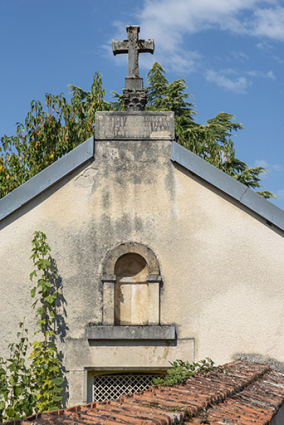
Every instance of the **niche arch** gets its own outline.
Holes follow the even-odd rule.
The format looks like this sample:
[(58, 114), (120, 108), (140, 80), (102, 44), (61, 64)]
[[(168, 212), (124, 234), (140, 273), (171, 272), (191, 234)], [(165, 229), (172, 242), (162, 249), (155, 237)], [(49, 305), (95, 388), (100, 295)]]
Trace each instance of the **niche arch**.
[(149, 270), (149, 274), (160, 274), (160, 270), (157, 258), (153, 252), (150, 248), (142, 244), (134, 242), (130, 242), (128, 243), (124, 243), (117, 246), (108, 252), (103, 263), (103, 275), (111, 275), (115, 273), (115, 265), (117, 260), (123, 255), (130, 253), (135, 253), (140, 255), (144, 258), (147, 263)]
[(156, 325), (160, 324), (160, 286), (161, 280), (159, 264), (155, 255), (151, 249), (142, 244), (134, 242), (130, 242), (119, 245), (108, 252), (103, 263), (103, 273), (102, 277), (103, 291), (103, 325), (130, 326), (138, 326)]

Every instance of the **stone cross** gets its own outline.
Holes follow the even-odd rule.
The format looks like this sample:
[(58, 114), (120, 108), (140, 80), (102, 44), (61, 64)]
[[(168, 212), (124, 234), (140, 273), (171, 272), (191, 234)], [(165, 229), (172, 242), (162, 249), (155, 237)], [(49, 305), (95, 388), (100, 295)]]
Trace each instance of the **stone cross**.
[(128, 40), (118, 41), (113, 40), (112, 45), (113, 55), (128, 53), (128, 75), (125, 79), (125, 89), (130, 90), (143, 90), (143, 78), (139, 76), (139, 70), (138, 61), (139, 53), (143, 53), (146, 52), (154, 54), (154, 43), (153, 39), (145, 40), (139, 40), (138, 35), (140, 31), (140, 27), (135, 25), (127, 26), (126, 28), (128, 35)]

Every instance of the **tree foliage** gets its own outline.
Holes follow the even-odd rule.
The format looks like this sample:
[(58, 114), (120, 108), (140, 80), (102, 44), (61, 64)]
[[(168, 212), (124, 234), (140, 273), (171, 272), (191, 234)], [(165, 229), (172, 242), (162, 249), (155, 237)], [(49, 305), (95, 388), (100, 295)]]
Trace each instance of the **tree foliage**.
[[(243, 124), (234, 122), (235, 117), (231, 114), (222, 112), (215, 117), (207, 121), (206, 125), (202, 125), (195, 122), (195, 117), (194, 104), (189, 101), (193, 96), (185, 92), (186, 88), (186, 82), (182, 79), (170, 83), (165, 76), (165, 72), (159, 63), (155, 63), (148, 74), (148, 110), (170, 110), (174, 111), (175, 115), (176, 132), (178, 136), (178, 142), (185, 147), (208, 162), (220, 169), (247, 186), (253, 189), (261, 189), (260, 179), (260, 174), (266, 171), (264, 167), (259, 167), (251, 168), (244, 162), (236, 158), (235, 153), (234, 144), (232, 138), (238, 130), (244, 129)], [(266, 198), (275, 197), (271, 192), (265, 191), (258, 191), (257, 193)]]
[(32, 257), (35, 269), (30, 275), (30, 279), (37, 278), (37, 283), (31, 290), (31, 295), (35, 300), (33, 304), (36, 314), (38, 330), (34, 332), (36, 336), (41, 335), (40, 339), (30, 343), (28, 337), (28, 332), (23, 323), (19, 323), (20, 329), (17, 335), (19, 342), (8, 344), (10, 354), (7, 360), (0, 358), (0, 422), (18, 419), (32, 414), (39, 411), (43, 412), (58, 409), (62, 401), (63, 381), (60, 370), (59, 353), (55, 341), (55, 330), (56, 304), (58, 296), (56, 283), (57, 277), (52, 265), (53, 261), (49, 253), (50, 248), (46, 241), (46, 235), (41, 232), (35, 232), (33, 240)]
[[(23, 124), (17, 123), (16, 135), (9, 137), (5, 136), (1, 137), (0, 154), (0, 198), (4, 196), (54, 162), (68, 152), (93, 135), (96, 111), (123, 110), (120, 96), (114, 92), (118, 100), (109, 103), (105, 102), (105, 91), (102, 86), (102, 79), (100, 74), (96, 73), (90, 91), (86, 91), (78, 87), (70, 85), (72, 98), (68, 102), (62, 93), (60, 96), (46, 95), (45, 100), (47, 109), (45, 112), (42, 104), (38, 101), (32, 101), (31, 108)], [(147, 111), (173, 111), (175, 115), (175, 123), (178, 142), (185, 147), (247, 186), (257, 190), (262, 188), (260, 174), (267, 171), (262, 167), (250, 168), (246, 163), (236, 158), (233, 140), (236, 132), (244, 128), (242, 124), (234, 122), (235, 118), (232, 114), (221, 112), (216, 117), (209, 119), (205, 125), (198, 124), (195, 120), (196, 115), (192, 101), (192, 95), (186, 93), (186, 83), (184, 79), (179, 79), (169, 83), (164, 71), (160, 64), (155, 63), (148, 74), (148, 102)], [(266, 198), (274, 196), (271, 192), (259, 190), (257, 193)]]
[(63, 94), (56, 96), (46, 93), (45, 100), (46, 108), (38, 101), (32, 101), (30, 110), (25, 120), (25, 124), (17, 123), (16, 134), (10, 137), (6, 136), (1, 137), (0, 156), (0, 197), (4, 196), (44, 169), (88, 138), (93, 135), (95, 119), (95, 111), (100, 110), (109, 110), (110, 106), (104, 99), (105, 91), (102, 87), (102, 80), (100, 75), (96, 72), (90, 92), (83, 100), (81, 90), (73, 86), (71, 102), (67, 101)]

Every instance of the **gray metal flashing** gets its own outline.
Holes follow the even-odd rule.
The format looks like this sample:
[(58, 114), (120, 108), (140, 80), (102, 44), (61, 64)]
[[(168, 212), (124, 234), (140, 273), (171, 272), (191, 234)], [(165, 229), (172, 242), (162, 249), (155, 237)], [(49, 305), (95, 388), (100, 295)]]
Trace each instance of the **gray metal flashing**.
[(191, 152), (187, 149), (175, 142), (172, 142), (172, 150), (171, 159), (185, 168), (227, 194), (266, 220), (280, 229), (284, 231), (284, 211), (273, 204), (230, 176)]
[[(179, 164), (190, 171), (230, 196), (263, 218), (283, 231), (284, 229), (284, 211), (260, 196), (230, 176), (215, 167), (177, 143), (173, 141), (172, 148), (171, 160)], [(94, 156), (94, 139), (91, 137), (83, 143), (38, 174), (0, 200), (0, 221), (24, 205), (90, 159)]]
[(94, 156), (94, 139), (92, 137), (71, 151), (51, 165), (10, 193), (0, 200), (0, 221), (27, 203), (34, 198), (80, 166)]

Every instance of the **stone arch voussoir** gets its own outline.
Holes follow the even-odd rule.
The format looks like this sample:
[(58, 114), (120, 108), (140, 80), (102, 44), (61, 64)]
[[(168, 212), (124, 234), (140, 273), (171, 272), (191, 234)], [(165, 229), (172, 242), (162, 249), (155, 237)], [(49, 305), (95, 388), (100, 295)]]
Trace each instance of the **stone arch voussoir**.
[(135, 253), (141, 255), (146, 261), (148, 266), (149, 274), (152, 275), (160, 275), (160, 270), (157, 258), (153, 252), (150, 248), (142, 244), (134, 242), (129, 242), (127, 243), (123, 243), (112, 249), (108, 252), (105, 259), (103, 263), (103, 275), (115, 275), (115, 265), (118, 259), (122, 256), (129, 253)]

